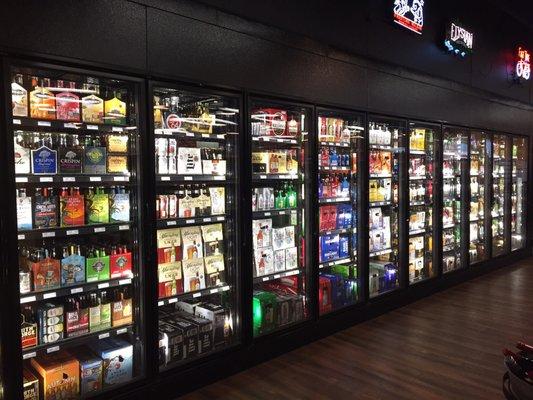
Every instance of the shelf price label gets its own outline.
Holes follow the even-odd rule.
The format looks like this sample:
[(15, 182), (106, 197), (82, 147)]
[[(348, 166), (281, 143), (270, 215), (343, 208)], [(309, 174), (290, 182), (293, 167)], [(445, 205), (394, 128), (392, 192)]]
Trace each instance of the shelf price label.
[(23, 354), (23, 360), (25, 360), (36, 357), (36, 352), (29, 352), (31, 353), (27, 353)]
[(49, 347), (47, 350), (47, 354), (48, 354), (59, 351), (60, 350), (60, 346), (56, 345), (58, 346)]
[(101, 340), (107, 338), (109, 338), (110, 335), (109, 332), (105, 332), (107, 333), (103, 333), (98, 336), (98, 339)]

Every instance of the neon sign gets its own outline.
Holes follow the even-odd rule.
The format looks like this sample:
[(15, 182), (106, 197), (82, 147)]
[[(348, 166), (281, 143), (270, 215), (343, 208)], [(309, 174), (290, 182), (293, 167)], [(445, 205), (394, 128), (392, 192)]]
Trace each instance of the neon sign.
[(423, 12), (424, 0), (395, 0), (393, 12), (394, 14), (394, 22), (418, 34), (422, 33), (424, 20), (423, 19)]
[(460, 56), (464, 57), (472, 52), (473, 48), (473, 40), (474, 36), (472, 32), (470, 32), (456, 23), (452, 22), (449, 27), (446, 33), (446, 38), (444, 42), (445, 47), (451, 52)]
[(518, 51), (515, 72), (517, 78), (521, 78), (525, 80), (529, 80), (531, 75), (531, 63), (530, 65), (531, 54), (528, 50), (524, 49), (520, 46), (518, 49)]

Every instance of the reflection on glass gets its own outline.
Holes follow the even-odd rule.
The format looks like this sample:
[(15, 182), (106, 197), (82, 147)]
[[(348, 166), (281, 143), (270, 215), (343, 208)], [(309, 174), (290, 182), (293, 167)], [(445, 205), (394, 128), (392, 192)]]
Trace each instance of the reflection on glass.
[(399, 186), (400, 144), (400, 136), (404, 134), (402, 126), (386, 120), (374, 120), (370, 122), (368, 139), (369, 147), (369, 232), (369, 288), (370, 298), (399, 288), (399, 267), (398, 263), (399, 241), (399, 228), (398, 224), (399, 214)]
[(443, 181), (442, 195), (443, 197), (442, 220), (443, 229), (442, 234), (443, 268), (443, 272), (446, 273), (463, 267), (464, 258), (461, 251), (462, 231), (462, 225), (461, 210), (462, 206), (461, 185), (461, 175), (467, 159), (467, 150), (468, 138), (466, 134), (461, 130), (446, 128), (443, 135), (443, 163), (442, 167)]
[(484, 132), (472, 132), (470, 139), (470, 167), (469, 171), (470, 181), (470, 202), (469, 225), (469, 251), (470, 263), (473, 264), (485, 260), (487, 255), (485, 240), (485, 201), (486, 185), (487, 147), (490, 142)]
[(409, 163), (408, 167), (409, 185), (409, 233), (408, 250), (409, 282), (414, 283), (435, 276), (436, 270), (433, 266), (433, 209), (434, 149), (434, 129), (413, 123), (410, 127), (409, 138)]
[[(252, 204), (253, 218), (252, 222), (253, 248), (253, 275), (254, 288), (253, 295), (253, 336), (260, 336), (289, 326), (307, 318), (307, 278), (304, 248), (305, 234), (305, 184), (304, 177), (310, 175), (305, 171), (308, 164), (308, 138), (309, 110), (304, 108), (254, 100), (250, 116), (250, 128), (252, 144)], [(340, 182), (336, 181), (336, 191), (340, 191)]]
[(239, 128), (239, 108), (237, 99), (225, 96), (156, 86), (153, 91), (153, 109), (155, 152), (157, 239), (159, 355), (159, 369), (171, 368), (224, 349), (238, 341), (238, 305), (236, 299), (237, 288), (236, 233), (236, 144)]
[(506, 179), (511, 162), (507, 154), (509, 143), (509, 139), (503, 135), (494, 135), (493, 146), (493, 194), (491, 211), (492, 221), (492, 255), (495, 256), (501, 255), (507, 251), (507, 239), (505, 219), (505, 209), (507, 208), (506, 191), (507, 186)]
[(511, 215), (511, 238), (512, 250), (516, 250), (524, 247), (526, 242), (526, 233), (527, 185), (528, 163), (528, 139), (523, 137), (513, 137), (512, 160), (513, 164), (512, 171)]
[(356, 303), (359, 297), (359, 278), (357, 252), (357, 213), (358, 173), (357, 168), (358, 154), (364, 138), (363, 118), (334, 112), (320, 112), (318, 119), (318, 140), (319, 144), (318, 165), (319, 229), (318, 251), (319, 255), (319, 313), (323, 314)]

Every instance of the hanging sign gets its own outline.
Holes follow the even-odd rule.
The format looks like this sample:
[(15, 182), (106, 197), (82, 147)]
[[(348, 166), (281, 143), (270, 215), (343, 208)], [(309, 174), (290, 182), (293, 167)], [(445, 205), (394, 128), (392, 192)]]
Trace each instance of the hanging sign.
[(445, 46), (449, 51), (462, 57), (464, 57), (468, 54), (472, 53), (473, 49), (473, 40), (474, 34), (458, 24), (459, 23), (452, 22), (448, 28), (446, 33)]
[(531, 67), (530, 63), (531, 59), (531, 53), (527, 50), (519, 46), (517, 53), (517, 57), (515, 71), (517, 79), (529, 80), (531, 75)]
[(422, 34), (423, 24), (423, 12), (424, 0), (395, 0), (393, 12), (394, 14), (394, 22), (418, 34)]

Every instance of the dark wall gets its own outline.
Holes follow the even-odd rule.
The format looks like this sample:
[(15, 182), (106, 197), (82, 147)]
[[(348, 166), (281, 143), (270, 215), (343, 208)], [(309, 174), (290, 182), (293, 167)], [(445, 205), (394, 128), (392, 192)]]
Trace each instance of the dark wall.
[[(11, 54), (36, 53), (48, 58), (70, 59), (76, 62), (136, 74), (187, 80), (225, 87), (270, 93), (319, 103), (518, 133), (529, 133), (533, 122), (531, 84), (512, 85), (507, 72), (513, 52), (519, 40), (527, 43), (531, 31), (510, 16), (485, 2), (452, 0), (446, 1), (426, 0), (424, 34), (419, 36), (396, 26), (391, 22), (392, 0), (317, 1), (313, 2), (272, 0), (257, 1), (235, 0), (203, 0), (203, 4), (187, 0), (101, 0), (57, 1), (4, 0), (0, 17), (0, 48)], [(463, 61), (445, 53), (439, 45), (446, 21), (456, 14), (475, 31), (475, 53)]]

